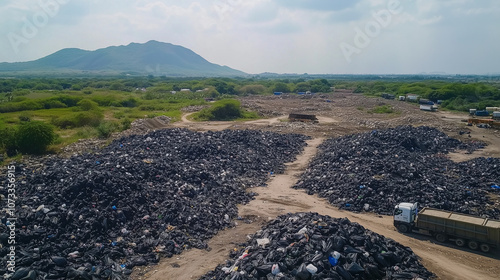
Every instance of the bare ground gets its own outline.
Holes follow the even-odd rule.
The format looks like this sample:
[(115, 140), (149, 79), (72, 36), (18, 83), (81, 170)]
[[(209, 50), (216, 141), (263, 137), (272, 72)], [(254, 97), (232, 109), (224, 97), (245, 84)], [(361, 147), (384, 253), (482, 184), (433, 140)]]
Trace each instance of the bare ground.
[[(253, 97), (243, 99), (243, 105), (268, 115), (269, 119), (246, 122), (191, 122), (185, 117), (182, 122), (173, 125), (199, 131), (228, 129), (256, 129), (307, 134), (314, 137), (295, 162), (289, 163), (285, 172), (270, 179), (267, 186), (251, 189), (258, 194), (256, 199), (245, 205), (240, 205), (239, 214), (254, 221), (248, 224), (238, 220), (236, 227), (223, 231), (209, 241), (210, 250), (191, 249), (169, 259), (163, 259), (159, 265), (135, 269), (131, 279), (196, 279), (225, 261), (232, 249), (240, 249), (239, 245), (247, 240), (247, 236), (259, 230), (262, 225), (279, 215), (291, 212), (316, 212), (334, 217), (346, 217), (370, 230), (385, 236), (413, 249), (415, 253), (421, 257), (422, 263), (440, 279), (499, 279), (500, 271), (500, 257), (498, 251), (493, 254), (484, 254), (448, 244), (438, 244), (430, 237), (414, 234), (403, 235), (395, 230), (390, 216), (380, 216), (369, 213), (355, 213), (339, 210), (320, 197), (307, 195), (303, 190), (296, 190), (291, 188), (317, 151), (317, 147), (325, 137), (338, 136), (347, 134), (408, 124), (413, 125), (426, 125), (439, 128), (450, 136), (468, 141), (483, 141), (490, 145), (486, 148), (471, 154), (460, 152), (449, 155), (452, 160), (461, 161), (480, 156), (500, 157), (500, 144), (498, 131), (467, 127), (461, 120), (469, 116), (438, 112), (440, 113), (420, 112), (416, 106), (404, 102), (392, 101), (349, 94), (336, 96), (331, 95), (324, 98), (303, 99), (297, 98)], [(313, 113), (319, 115), (320, 124), (289, 123), (284, 121), (289, 112)], [(370, 114), (369, 110), (384, 103), (393, 106), (397, 113), (389, 115)], [(460, 130), (472, 132), (469, 139), (468, 134), (458, 135)], [(333, 102), (326, 102), (325, 98), (329, 99)]]

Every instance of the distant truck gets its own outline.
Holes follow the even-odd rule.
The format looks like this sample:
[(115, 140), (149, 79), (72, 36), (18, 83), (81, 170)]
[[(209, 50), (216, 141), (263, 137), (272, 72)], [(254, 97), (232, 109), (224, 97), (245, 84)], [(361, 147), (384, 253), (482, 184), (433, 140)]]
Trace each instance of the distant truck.
[(476, 110), (475, 112), (475, 116), (488, 116), (491, 114), (486, 110)]
[(432, 112), (437, 111), (438, 107), (437, 109), (437, 106), (433, 105), (420, 105), (420, 110), (425, 111), (430, 111)]
[(395, 99), (395, 95), (386, 93), (384, 93), (380, 96), (385, 99), (391, 100)]
[(437, 241), (443, 243), (449, 240), (454, 242), (457, 246), (462, 247), (466, 245), (473, 250), (479, 249), (484, 252), (488, 252), (493, 248), (498, 248), (500, 245), (500, 221), (485, 218), (426, 207), (419, 212), (417, 203), (401, 203), (395, 206), (394, 215), (394, 225), (400, 232), (405, 233), (416, 231), (434, 236)]
[(493, 112), (493, 119), (498, 120), (500, 120), (500, 111), (497, 111)]
[(427, 99), (419, 99), (419, 104), (422, 105), (434, 105), (434, 102)]

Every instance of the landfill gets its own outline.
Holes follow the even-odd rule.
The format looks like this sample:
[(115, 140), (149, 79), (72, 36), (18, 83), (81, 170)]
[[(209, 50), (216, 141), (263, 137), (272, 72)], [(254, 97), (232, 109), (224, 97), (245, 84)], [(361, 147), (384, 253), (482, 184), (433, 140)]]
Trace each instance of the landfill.
[(372, 279), (431, 279), (436, 276), (427, 270), (420, 262), (419, 257), (408, 247), (401, 245), (393, 240), (367, 230), (359, 224), (350, 222), (347, 218), (338, 219), (313, 213), (295, 213), (280, 216), (271, 222), (251, 237), (249, 241), (232, 251), (227, 262), (201, 277), (200, 280), (258, 280), (262, 279), (271, 280), (300, 280), (333, 279), (337, 280)]
[(446, 154), (452, 151), (463, 150), (470, 152), (484, 147), (485, 143), (477, 142), (464, 143), (450, 137), (435, 128), (425, 127), (400, 126), (395, 128), (345, 136), (326, 140), (319, 148), (318, 154), (293, 188), (306, 189), (308, 194), (317, 194), (339, 208), (357, 212), (363, 211), (391, 215), (396, 204), (403, 202), (418, 202), (421, 206), (425, 206), (498, 219), (500, 215), (500, 211), (488, 197), (491, 192), (499, 193), (496, 187), (500, 184), (500, 158), (478, 158), (464, 162), (456, 163), (449, 159)]
[[(201, 133), (178, 128), (157, 131), (144, 135), (133, 135), (113, 141), (110, 145), (95, 153), (76, 155), (67, 159), (53, 158), (47, 161), (43, 168), (35, 169), (23, 164), (16, 164), (17, 196), (16, 205), (16, 272), (11, 274), (4, 265), (0, 266), (0, 276), (14, 280), (25, 279), (127, 279), (133, 267), (157, 263), (160, 257), (170, 257), (188, 248), (207, 248), (207, 241), (220, 230), (233, 226), (238, 214), (237, 204), (248, 203), (255, 194), (247, 188), (264, 185), (271, 173), (283, 173), (286, 162), (293, 161), (306, 144), (307, 136), (295, 134), (282, 134), (249, 130), (229, 130)], [(5, 265), (8, 257), (8, 228), (7, 213), (1, 212), (0, 217), (0, 262)], [(2, 186), (7, 183), (3, 177)]]

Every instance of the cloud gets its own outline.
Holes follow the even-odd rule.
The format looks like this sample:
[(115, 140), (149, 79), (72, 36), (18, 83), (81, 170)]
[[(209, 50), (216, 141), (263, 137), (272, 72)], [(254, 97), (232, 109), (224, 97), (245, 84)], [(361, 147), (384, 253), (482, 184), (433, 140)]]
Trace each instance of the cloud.
[(337, 0), (333, 1), (315, 0), (276, 0), (275, 2), (282, 7), (288, 9), (310, 10), (323, 11), (338, 11), (354, 7), (361, 1), (357, 0)]
[(389, 0), (205, 0), (188, 1), (168, 0), (68, 0), (60, 9), (27, 43), (21, 43), (15, 53), (6, 34), (12, 33), (21, 34), (25, 23), (24, 18), (30, 19), (41, 10), (38, 0), (3, 0), (0, 5), (0, 61), (22, 61), (36, 59), (67, 47), (75, 47), (92, 50), (113, 45), (126, 45), (133, 41), (142, 43), (152, 40), (167, 42), (188, 47), (212, 62), (226, 65), (251, 73), (270, 71), (274, 72), (319, 73), (383, 73), (398, 72), (407, 73), (440, 71), (455, 72), (499, 72), (500, 58), (495, 48), (500, 42), (500, 33), (496, 30), (500, 23), (500, 6), (496, 0), (426, 0), (400, 1), (403, 12), (392, 16), (389, 24), (382, 29), (359, 54), (353, 55), (351, 63), (346, 61), (338, 45), (344, 42), (354, 44), (355, 28), (363, 29), (374, 20), (373, 13), (387, 9)]

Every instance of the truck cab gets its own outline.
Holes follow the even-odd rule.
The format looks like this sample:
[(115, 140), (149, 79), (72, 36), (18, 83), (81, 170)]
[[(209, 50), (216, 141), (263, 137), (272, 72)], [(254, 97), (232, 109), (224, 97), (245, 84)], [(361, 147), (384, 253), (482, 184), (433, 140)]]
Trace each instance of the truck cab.
[(399, 231), (404, 233), (409, 232), (413, 229), (418, 212), (418, 203), (400, 203), (395, 206), (394, 213), (394, 225)]

